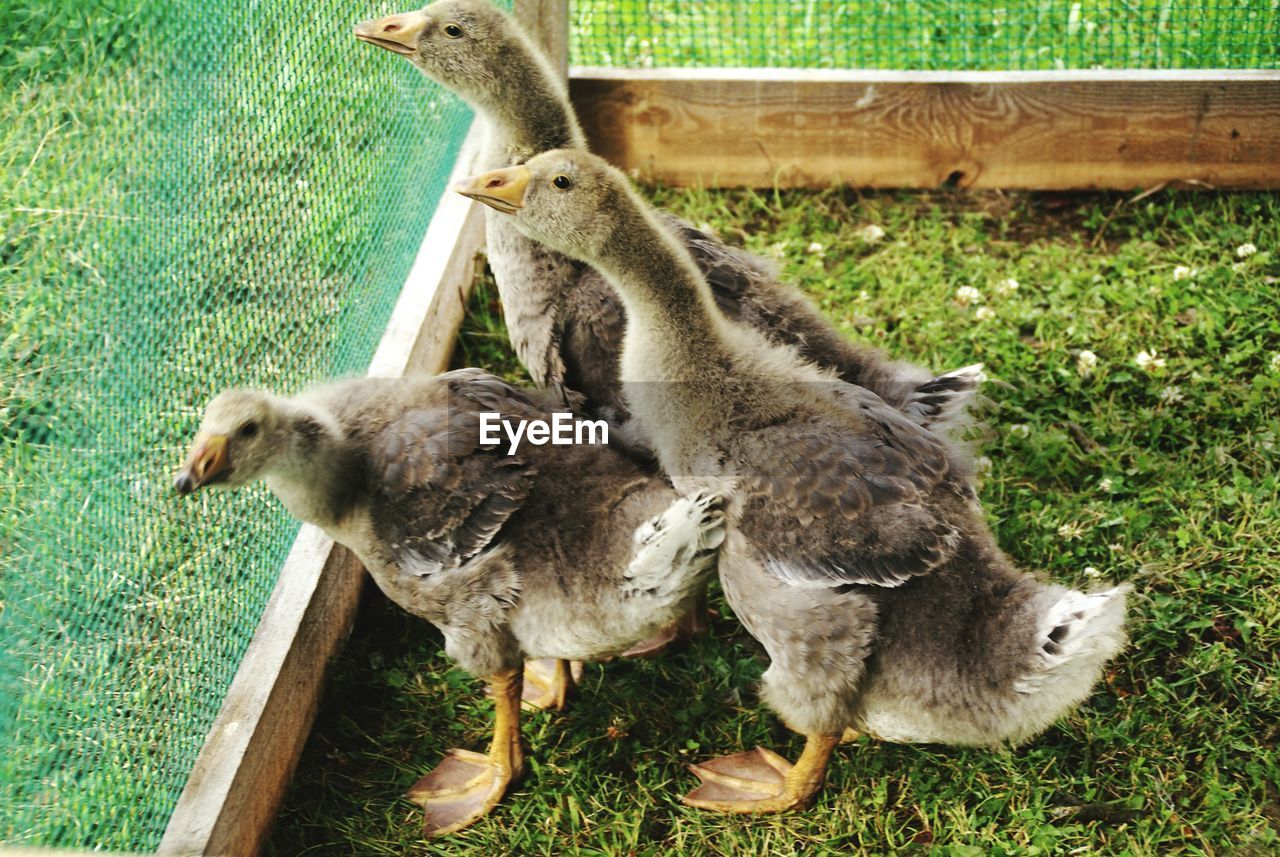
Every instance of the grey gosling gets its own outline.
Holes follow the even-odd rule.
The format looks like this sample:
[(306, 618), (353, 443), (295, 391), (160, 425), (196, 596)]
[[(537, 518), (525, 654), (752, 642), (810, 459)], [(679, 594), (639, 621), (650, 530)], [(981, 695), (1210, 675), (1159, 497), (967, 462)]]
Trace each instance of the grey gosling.
[(501, 414), (505, 420), (554, 420), (556, 396), (522, 390), (471, 368), (424, 379), (347, 379), (288, 398), (257, 391), (227, 390), (212, 399), (175, 486), (184, 495), (205, 486), (240, 487), (262, 478), (293, 516), (320, 527), (358, 555), (382, 591), (403, 609), (436, 625), (443, 632), (446, 652), (466, 670), (489, 681), (495, 702), (494, 736), (487, 754), (455, 748), (407, 793), (425, 811), (425, 834), (443, 836), (471, 824), (491, 810), (524, 767), (519, 728), (523, 658), (552, 658), (559, 664), (616, 655), (686, 611), (712, 571), (724, 532), (720, 500), (707, 493), (680, 496), (662, 479), (606, 445), (522, 445), (511, 455), (506, 436), (497, 444), (481, 441), (481, 413)]
[(1125, 586), (1083, 594), (1018, 571), (993, 541), (964, 468), (944, 443), (864, 388), (848, 384), (756, 331), (727, 321), (689, 255), (620, 172), (591, 154), (559, 150), (459, 183), (458, 190), (504, 211), (525, 234), (597, 267), (617, 289), (628, 310), (621, 365), (624, 395), (678, 491), (714, 490), (729, 497), (720, 576), (729, 604), (772, 661), (761, 682), (765, 701), (807, 742), (795, 766), (766, 748), (715, 759), (692, 767), (703, 783), (683, 799), (692, 806), (731, 812), (770, 812), (805, 806), (813, 801), (834, 748), (848, 727), (888, 741), (990, 746), (1026, 741), (1087, 697), (1105, 662), (1123, 648)]
[[(563, 85), (544, 56), (512, 17), (485, 0), (441, 0), (416, 11), (363, 22), (355, 28), (355, 37), (408, 59), (428, 76), (470, 102), (488, 131), (478, 168), (484, 170), (522, 163), (541, 152), (562, 147), (586, 151), (586, 142)], [(538, 386), (565, 386), (586, 396), (589, 408), (616, 423), (635, 447), (646, 448), (649, 442), (630, 424), (618, 381), (619, 346), (625, 328), (624, 305), (597, 270), (525, 237), (497, 212), (486, 211), (486, 252), (498, 286), (513, 347)], [(908, 363), (887, 361), (881, 352), (851, 343), (827, 322), (797, 290), (781, 283), (773, 263), (731, 247), (674, 216), (662, 215), (662, 222), (685, 246), (708, 281), (719, 309), (728, 317), (757, 328), (774, 341), (795, 346), (805, 358), (834, 369), (844, 380), (869, 388), (923, 426), (938, 428), (959, 422), (982, 377), (980, 364), (938, 376)], [(674, 626), (628, 654), (656, 654), (677, 638)], [(682, 636), (705, 632), (704, 605), (684, 620)]]

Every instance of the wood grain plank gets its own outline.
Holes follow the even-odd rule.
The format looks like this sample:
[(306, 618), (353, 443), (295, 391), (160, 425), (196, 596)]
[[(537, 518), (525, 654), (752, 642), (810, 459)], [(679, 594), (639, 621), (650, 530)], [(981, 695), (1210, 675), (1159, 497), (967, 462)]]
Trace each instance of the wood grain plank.
[(593, 149), (620, 166), (676, 186), (818, 187), (841, 183), (859, 186), (1075, 189), (1148, 187), (1163, 182), (1197, 182), (1224, 188), (1280, 188), (1280, 72), (883, 72), (758, 69), (720, 70), (629, 70), (576, 68), (571, 71), (571, 94)]
[[(262, 618), (168, 824), (157, 854), (251, 857), (261, 851), (315, 718), (329, 661), (348, 634), (356, 612), (365, 575), (359, 561), (315, 527), (304, 525), (297, 536)], [(446, 189), (440, 200), (407, 281), (369, 369), (369, 375), (390, 377), (412, 372), (437, 372), (446, 369), (483, 237), (483, 221), (473, 203)], [(472, 173), (481, 133), (473, 123), (449, 183)]]

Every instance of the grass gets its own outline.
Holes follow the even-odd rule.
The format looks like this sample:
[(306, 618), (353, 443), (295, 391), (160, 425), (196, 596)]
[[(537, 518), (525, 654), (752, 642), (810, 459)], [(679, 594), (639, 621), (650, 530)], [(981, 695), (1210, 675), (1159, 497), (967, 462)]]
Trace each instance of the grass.
[(828, 0), (661, 0), (576, 0), (573, 6), (574, 61), (585, 65), (730, 67), (753, 66), (837, 68), (991, 70), (1121, 68), (1278, 68), (1280, 60), (1275, 49), (1280, 36), (1280, 15), (1272, 0), (1185, 0), (1175, 3), (1152, 0), (1082, 0), (1078, 2), (955, 0), (946, 3), (923, 0), (832, 2)]
[[(1162, 193), (1134, 203), (1116, 195), (681, 192), (650, 189), (658, 202), (756, 252), (771, 254), (849, 336), (881, 345), (893, 355), (941, 368), (985, 361), (995, 405), (981, 452), (989, 461), (980, 494), (1002, 546), (1022, 565), (1081, 588), (1101, 578), (1133, 581), (1132, 643), (1083, 707), (1022, 749), (998, 752), (863, 742), (839, 751), (817, 806), (803, 814), (753, 819), (701, 814), (676, 801), (694, 782), (684, 763), (760, 743), (795, 757), (800, 743), (758, 702), (752, 687), (764, 667), (760, 650), (717, 597), (712, 636), (660, 661), (589, 665), (580, 695), (565, 713), (526, 716), (531, 770), (487, 819), (443, 842), (423, 844), (416, 809), (399, 796), (450, 747), (483, 748), (492, 715), (476, 681), (447, 662), (436, 631), (375, 597), (367, 602), (331, 684), (269, 849), (270, 854), (869, 854), (1014, 855), (1063, 853), (1262, 855), (1280, 850), (1280, 557), (1277, 489), (1280, 431), (1280, 196), (1260, 194)], [(456, 359), (514, 372), (492, 287), (481, 279)], [(1145, 371), (1135, 361), (1142, 350), (1164, 362)], [(1085, 349), (1098, 357), (1087, 376), (1079, 370)], [(977, 288), (979, 302), (957, 300), (961, 287)], [(885, 231), (882, 241), (867, 240), (872, 223)], [(1236, 249), (1248, 242), (1259, 250), (1243, 258)]]

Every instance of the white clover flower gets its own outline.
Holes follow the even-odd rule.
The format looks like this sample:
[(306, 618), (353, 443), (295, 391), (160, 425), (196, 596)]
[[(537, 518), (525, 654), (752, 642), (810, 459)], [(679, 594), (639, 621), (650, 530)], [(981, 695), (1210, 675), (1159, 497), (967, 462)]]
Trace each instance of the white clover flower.
[(1082, 376), (1087, 376), (1091, 374), (1097, 365), (1098, 361), (1097, 355), (1090, 350), (1086, 349), (1080, 351), (1077, 356), (1076, 367), (1078, 373)]
[(1080, 524), (1073, 522), (1069, 522), (1059, 526), (1057, 532), (1060, 537), (1068, 541), (1078, 539), (1084, 534), (1084, 529)]
[(1098, 489), (1109, 494), (1113, 489), (1113, 480), (1108, 477), (1104, 477), (1098, 481)]
[(1162, 389), (1159, 394), (1159, 398), (1162, 402), (1173, 404), (1184, 400), (1184, 395), (1178, 387), (1170, 385)]
[(997, 283), (994, 288), (997, 295), (1002, 296), (1007, 296), (1012, 294), (1017, 291), (1020, 287), (1019, 281), (1013, 278), (1007, 278)]
[(1173, 280), (1178, 281), (1192, 278), (1196, 275), (1197, 270), (1185, 265), (1178, 265), (1173, 270), (1172, 276)]
[(860, 290), (856, 300), (860, 302), (865, 302), (869, 301), (871, 297), (869, 293), (865, 290)]
[(879, 242), (885, 237), (886, 233), (884, 229), (875, 224), (868, 224), (857, 231), (857, 235), (865, 242), (874, 244)]
[(1095, 567), (1091, 566), (1086, 566), (1083, 570), (1084, 576), (1091, 579), (1099, 579), (1102, 575), (1101, 571)]
[(1008, 430), (1010, 435), (1015, 437), (1024, 438), (1030, 437), (1031, 429), (1027, 424), (1012, 424)]
[(960, 286), (955, 293), (955, 299), (962, 305), (968, 306), (982, 301), (982, 296), (977, 288), (970, 286)]
[(806, 252), (812, 255), (824, 255), (825, 246), (817, 241), (811, 243), (806, 247)]
[(1235, 273), (1240, 273), (1244, 272), (1247, 268), (1247, 264), (1243, 262), (1237, 262), (1239, 263), (1234, 263), (1230, 266), (1232, 271)]
[(1280, 351), (1271, 356), (1269, 363), (1269, 367), (1272, 372), (1280, 372)]
[(777, 242), (770, 245), (767, 250), (768, 254), (776, 258), (783, 258), (786, 256), (787, 244), (786, 242)]
[(1144, 371), (1151, 373), (1158, 371), (1166, 365), (1165, 359), (1158, 356), (1158, 352), (1142, 350), (1136, 355), (1135, 360), (1136, 365)]
[(976, 472), (980, 476), (985, 476), (991, 473), (993, 466), (993, 461), (987, 456), (983, 455), (975, 459), (974, 463)]
[(990, 306), (980, 306), (975, 313), (975, 318), (981, 322), (993, 319), (996, 315), (995, 311)]
[(1247, 242), (1238, 246), (1235, 251), (1237, 257), (1242, 259), (1254, 255), (1257, 251), (1257, 247), (1253, 244)]

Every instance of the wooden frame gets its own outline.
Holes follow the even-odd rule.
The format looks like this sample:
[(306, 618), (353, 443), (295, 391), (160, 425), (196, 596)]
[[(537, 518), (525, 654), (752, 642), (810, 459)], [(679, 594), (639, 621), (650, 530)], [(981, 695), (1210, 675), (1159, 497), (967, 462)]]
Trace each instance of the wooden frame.
[(1176, 181), (1211, 187), (1280, 188), (1280, 71), (889, 72), (763, 69), (623, 69), (578, 67), (571, 69), (570, 92), (593, 149), (618, 166), (676, 186), (826, 187), (835, 184), (881, 187), (939, 187), (1070, 189), (1147, 187)]
[[(316, 715), (328, 663), (348, 634), (357, 609), (365, 575), (358, 561), (314, 526), (302, 526), (252, 640), (171, 817), (159, 849), (158, 855), (255, 855), (261, 850)], [(447, 367), (483, 240), (483, 220), (478, 207), (446, 188), (439, 202), (417, 257), (368, 371), (371, 376), (392, 377), (408, 373), (438, 373)], [(477, 124), (473, 124), (456, 163), (449, 183), (471, 174), (481, 142)]]

